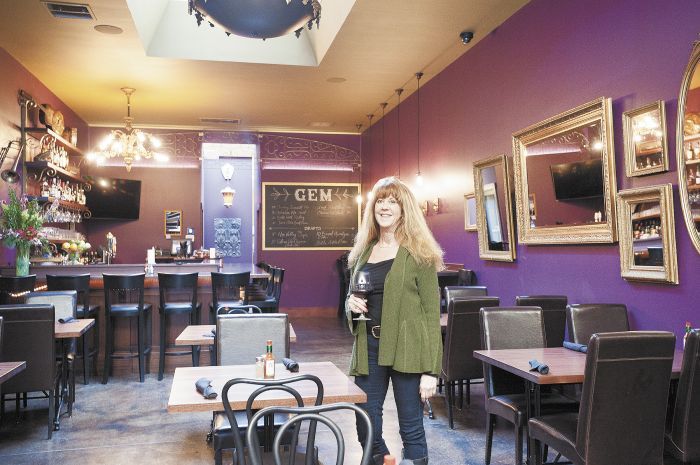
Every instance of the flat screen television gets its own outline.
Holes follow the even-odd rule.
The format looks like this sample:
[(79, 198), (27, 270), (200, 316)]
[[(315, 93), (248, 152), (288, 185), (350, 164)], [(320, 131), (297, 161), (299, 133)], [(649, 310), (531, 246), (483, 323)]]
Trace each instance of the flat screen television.
[(85, 179), (90, 183), (92, 187), (86, 194), (86, 198), (87, 206), (92, 214), (91, 219), (135, 220), (139, 218), (140, 206), (141, 180), (133, 180), (101, 177), (99, 176), (89, 176)]
[(556, 164), (550, 165), (550, 170), (555, 193), (556, 200), (566, 200), (599, 197), (603, 196), (604, 191), (603, 187), (602, 160), (600, 158), (583, 161), (561, 164)]

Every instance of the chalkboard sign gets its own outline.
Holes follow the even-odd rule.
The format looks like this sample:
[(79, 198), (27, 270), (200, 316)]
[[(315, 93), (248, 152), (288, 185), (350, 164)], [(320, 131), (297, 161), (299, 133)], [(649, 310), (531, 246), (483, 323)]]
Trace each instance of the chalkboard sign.
[(355, 201), (360, 192), (360, 184), (336, 183), (297, 183), (265, 182), (263, 186), (263, 250), (345, 250), (351, 248), (360, 223), (360, 205)]

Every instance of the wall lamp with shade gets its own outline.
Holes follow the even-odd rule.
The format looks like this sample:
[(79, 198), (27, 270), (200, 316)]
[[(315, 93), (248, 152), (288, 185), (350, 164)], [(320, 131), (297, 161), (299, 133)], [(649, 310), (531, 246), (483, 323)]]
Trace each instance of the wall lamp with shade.
[(13, 140), (7, 144), (7, 146), (0, 149), (0, 168), (7, 157), (10, 150), (15, 143), (17, 146), (17, 154), (11, 169), (2, 170), (0, 173), (0, 177), (6, 182), (10, 184), (16, 183), (21, 178), (17, 170), (19, 162), (22, 157), (24, 142)]
[[(236, 192), (236, 191), (227, 184), (220, 192), (223, 198), (223, 203), (226, 208), (232, 207)], [(234, 173), (234, 166), (229, 163), (224, 163), (221, 167), (221, 172), (224, 179), (227, 183), (231, 180)]]

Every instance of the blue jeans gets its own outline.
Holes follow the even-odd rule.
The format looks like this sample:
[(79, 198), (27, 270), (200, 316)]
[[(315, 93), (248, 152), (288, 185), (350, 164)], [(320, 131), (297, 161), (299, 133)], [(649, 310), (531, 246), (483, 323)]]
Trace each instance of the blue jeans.
[[(421, 459), (428, 456), (427, 445), (423, 423), (423, 406), (421, 402), (419, 390), (421, 374), (409, 373), (402, 373), (394, 370), (390, 367), (377, 365), (379, 340), (368, 334), (369, 376), (355, 376), (355, 382), (367, 395), (367, 403), (358, 405), (368, 413), (374, 430), (372, 445), (372, 455), (390, 454), (382, 435), (383, 415), (383, 407), (390, 378), (392, 382), (399, 423), (399, 429), (404, 449), (404, 458), (411, 460)], [(367, 434), (364, 424), (358, 418), (356, 422), (359, 441), (363, 444)]]

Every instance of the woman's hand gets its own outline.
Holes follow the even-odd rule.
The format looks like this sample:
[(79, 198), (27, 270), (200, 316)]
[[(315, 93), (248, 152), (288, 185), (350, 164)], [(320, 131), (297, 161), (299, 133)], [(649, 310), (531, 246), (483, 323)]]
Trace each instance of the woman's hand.
[(437, 378), (433, 376), (425, 374), (421, 376), (419, 389), (421, 398), (423, 402), (430, 399), (430, 397), (434, 396), (436, 392), (437, 384)]
[(352, 293), (348, 298), (348, 307), (353, 313), (360, 314), (367, 312), (367, 308), (366, 299), (359, 297)]

